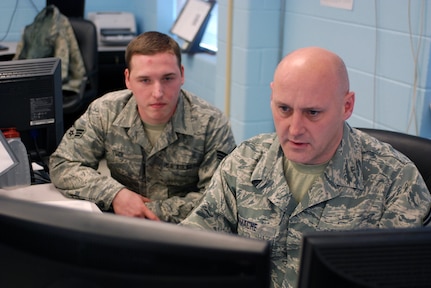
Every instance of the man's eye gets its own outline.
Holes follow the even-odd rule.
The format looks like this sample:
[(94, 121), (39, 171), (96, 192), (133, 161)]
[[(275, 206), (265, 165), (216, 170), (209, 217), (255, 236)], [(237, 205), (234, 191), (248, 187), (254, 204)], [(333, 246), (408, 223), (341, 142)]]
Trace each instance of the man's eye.
[(314, 117), (319, 115), (320, 112), (315, 110), (311, 110), (307, 113), (309, 113), (309, 115)]
[(280, 111), (283, 113), (287, 113), (289, 111), (289, 107), (285, 106), (279, 106)]

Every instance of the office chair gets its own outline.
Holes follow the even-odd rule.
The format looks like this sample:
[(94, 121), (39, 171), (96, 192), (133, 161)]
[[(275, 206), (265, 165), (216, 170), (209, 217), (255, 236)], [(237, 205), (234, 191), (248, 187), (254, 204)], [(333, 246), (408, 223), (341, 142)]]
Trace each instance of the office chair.
[(98, 63), (97, 32), (94, 23), (88, 20), (80, 18), (68, 18), (71, 24), (75, 34), (81, 53), (86, 70), (86, 75), (81, 87), (80, 92), (76, 94), (63, 96), (63, 112), (66, 119), (68, 115), (81, 112), (93, 100), (97, 97), (98, 91)]
[[(416, 165), (426, 184), (429, 191), (431, 192), (431, 140), (424, 138), (399, 132), (367, 128), (356, 128), (376, 138), (381, 141), (391, 144), (396, 149), (408, 157)], [(424, 218), (424, 225), (425, 225), (431, 222), (431, 214), (429, 214), (425, 220)]]

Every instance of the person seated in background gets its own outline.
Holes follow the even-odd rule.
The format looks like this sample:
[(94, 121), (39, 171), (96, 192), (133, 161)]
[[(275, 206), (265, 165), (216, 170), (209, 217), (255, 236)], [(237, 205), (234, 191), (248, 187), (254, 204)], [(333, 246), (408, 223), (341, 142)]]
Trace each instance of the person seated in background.
[[(222, 112), (202, 99), (181, 88), (185, 79), (179, 46), (172, 38), (165, 34), (152, 31), (139, 35), (128, 44), (126, 51), (125, 81), (127, 89), (109, 93), (93, 101), (85, 112), (65, 134), (60, 144), (50, 158), (49, 165), (51, 181), (65, 196), (93, 201), (102, 211), (112, 211), (117, 214), (176, 223), (184, 219), (201, 197), (204, 190), (221, 160), (236, 147), (235, 141), (228, 120)], [(110, 177), (101, 175), (97, 170), (101, 159), (105, 159), (110, 172)]]
[(302, 236), (304, 232), (379, 228), (410, 227), (419, 227), (423, 225), (423, 218), (430, 212), (431, 196), (417, 168), (409, 159), (388, 145), (348, 125), (346, 121), (352, 114), (355, 101), (355, 93), (350, 91), (347, 71), (343, 60), (333, 52), (317, 47), (305, 47), (288, 54), (277, 66), (271, 86), (272, 93), (270, 103), (276, 132), (258, 135), (242, 143), (221, 162), (199, 204), (180, 225), (194, 228), (228, 232), (251, 238), (266, 240), (272, 244), (271, 258), (272, 272), (271, 279), (273, 287), (296, 287), (301, 254)]

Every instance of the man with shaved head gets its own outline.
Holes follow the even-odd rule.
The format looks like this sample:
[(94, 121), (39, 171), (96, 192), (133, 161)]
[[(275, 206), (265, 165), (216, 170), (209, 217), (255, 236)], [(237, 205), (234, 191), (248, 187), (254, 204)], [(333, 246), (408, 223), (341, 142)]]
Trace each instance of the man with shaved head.
[(352, 114), (355, 101), (355, 93), (350, 91), (347, 71), (343, 60), (333, 52), (317, 47), (307, 47), (295, 51), (287, 55), (276, 68), (271, 86), (271, 105), (276, 133), (258, 135), (240, 144), (218, 167), (200, 203), (181, 224), (190, 227), (235, 233), (241, 236), (269, 241), (272, 247), (271, 258), (271, 283), (273, 287), (296, 287), (303, 233), (310, 231), (329, 231), (380, 228), (393, 228), (420, 227), (430, 208), (431, 198), (423, 179), (414, 164), (406, 157), (388, 145), (348, 125), (346, 121)]

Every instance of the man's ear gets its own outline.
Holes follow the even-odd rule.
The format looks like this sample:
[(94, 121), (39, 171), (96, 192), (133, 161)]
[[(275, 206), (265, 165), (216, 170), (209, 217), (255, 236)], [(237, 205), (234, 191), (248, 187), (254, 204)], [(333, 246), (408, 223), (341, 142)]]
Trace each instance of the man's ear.
[(181, 84), (183, 85), (185, 81), (185, 73), (184, 75), (185, 71), (184, 67), (185, 66), (181, 65)]
[(353, 114), (353, 110), (355, 101), (355, 93), (352, 91), (351, 91), (345, 95), (344, 98), (344, 120), (347, 120)]
[(129, 84), (130, 86), (130, 72), (128, 68), (127, 68), (124, 70), (125, 84), (128, 89), (130, 89)]
[(274, 81), (270, 82), (270, 86), (271, 92), (270, 99), (272, 102), (273, 94), (273, 90), (274, 82), (272, 82)]

